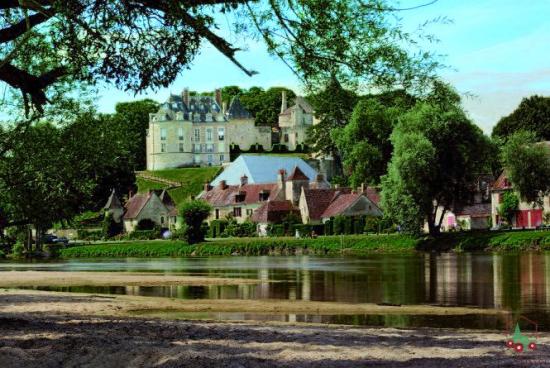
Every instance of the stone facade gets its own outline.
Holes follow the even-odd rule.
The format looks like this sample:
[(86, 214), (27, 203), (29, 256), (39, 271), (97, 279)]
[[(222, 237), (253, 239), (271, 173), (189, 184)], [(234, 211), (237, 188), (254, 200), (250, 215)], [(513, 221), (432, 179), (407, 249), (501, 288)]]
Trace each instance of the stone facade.
[[(147, 170), (159, 170), (169, 168), (192, 166), (213, 166), (222, 165), (230, 161), (230, 145), (237, 145), (243, 150), (249, 150), (251, 146), (257, 144), (270, 151), (272, 145), (272, 128), (268, 126), (256, 126), (254, 117), (244, 108), (236, 95), (227, 109), (222, 102), (222, 97), (219, 89), (211, 96), (191, 96), (186, 88), (181, 95), (171, 95), (169, 99), (161, 105), (157, 113), (150, 114), (146, 140)], [(285, 145), (292, 151), (306, 140), (308, 128), (313, 124), (313, 109), (302, 97), (297, 97), (293, 107), (287, 107), (286, 96), (283, 92), (283, 100), (279, 122), (280, 142)]]

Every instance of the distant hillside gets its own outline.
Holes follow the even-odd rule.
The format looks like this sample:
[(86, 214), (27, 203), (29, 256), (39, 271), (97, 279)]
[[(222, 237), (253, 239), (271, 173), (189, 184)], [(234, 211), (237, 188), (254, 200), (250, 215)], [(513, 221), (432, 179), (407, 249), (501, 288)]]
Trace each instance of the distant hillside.
[[(137, 173), (137, 178), (136, 182), (138, 187), (138, 192), (145, 192), (151, 189), (173, 188), (168, 191), (177, 204), (181, 203), (191, 196), (195, 196), (200, 193), (206, 181), (211, 181), (221, 169), (220, 167), (202, 167), (200, 168), (191, 168), (171, 169), (155, 171), (144, 171)], [(175, 183), (179, 183), (179, 187), (173, 187)]]

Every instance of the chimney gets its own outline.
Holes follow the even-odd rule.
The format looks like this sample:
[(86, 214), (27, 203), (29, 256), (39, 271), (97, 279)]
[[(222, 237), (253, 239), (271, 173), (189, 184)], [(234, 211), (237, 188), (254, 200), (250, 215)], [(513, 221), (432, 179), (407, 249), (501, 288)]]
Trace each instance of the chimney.
[(221, 180), (219, 183), (219, 189), (224, 190), (227, 188), (226, 180)]
[(187, 109), (189, 106), (189, 90), (186, 86), (183, 91), (182, 96), (183, 101)]
[(246, 175), (242, 175), (244, 176), (241, 176), (240, 181), (241, 186), (247, 185), (248, 183), (248, 177)]
[(212, 187), (209, 182), (206, 182), (204, 185), (204, 192), (207, 192), (211, 190), (212, 188)]
[(286, 90), (283, 90), (282, 93), (281, 113), (283, 113), (287, 108), (287, 101)]
[(359, 189), (359, 193), (364, 193), (365, 189), (365, 187), (364, 183), (361, 183), (361, 185)]
[(220, 90), (219, 88), (215, 90), (215, 99), (217, 103), (220, 108), (222, 107), (222, 95), (221, 88)]
[(285, 179), (286, 173), (284, 169), (280, 169), (278, 173), (277, 180), (277, 185), (279, 189), (281, 189), (284, 193), (285, 189)]

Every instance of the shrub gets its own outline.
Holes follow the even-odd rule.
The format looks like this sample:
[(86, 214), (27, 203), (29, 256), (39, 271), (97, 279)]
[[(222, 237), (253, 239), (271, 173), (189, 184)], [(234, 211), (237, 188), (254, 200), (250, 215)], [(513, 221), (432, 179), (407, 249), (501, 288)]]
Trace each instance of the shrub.
[(12, 248), (12, 254), (14, 258), (21, 258), (23, 257), (25, 252), (25, 248), (23, 244), (20, 242), (16, 242), (14, 246)]
[(5, 254), (1, 249), (0, 251), (0, 259), (4, 259), (5, 258)]
[(380, 229), (381, 221), (378, 217), (372, 216), (367, 216), (365, 220), (365, 222), (364, 231), (368, 233), (378, 233)]
[(44, 246), (44, 250), (48, 255), (49, 257), (53, 258), (57, 258), (60, 256), (60, 252), (63, 247), (64, 246), (60, 243), (52, 243), (50, 244), (45, 244)]
[(103, 238), (103, 232), (100, 230), (90, 230), (78, 229), (77, 232), (77, 238), (81, 240), (95, 241), (104, 239)]
[(224, 231), (226, 227), (228, 224), (228, 220), (222, 219), (217, 219), (219, 220), (215, 220), (211, 221), (207, 234), (207, 237), (212, 238), (220, 237), (220, 236)]
[(176, 240), (180, 240), (187, 241), (187, 235), (188, 231), (187, 226), (184, 222), (179, 228), (173, 231), (172, 230), (172, 234), (171, 239)]
[(179, 212), (187, 226), (187, 240), (189, 244), (192, 244), (203, 241), (205, 236), (206, 230), (203, 226), (203, 223), (208, 217), (212, 208), (207, 202), (200, 200), (193, 200), (182, 204), (179, 209)]
[(507, 220), (508, 224), (512, 224), (512, 220), (519, 205), (519, 200), (515, 193), (510, 191), (504, 193), (502, 202), (498, 208), (498, 212), (500, 216)]
[(136, 230), (130, 233), (126, 234), (125, 239), (128, 240), (152, 240), (160, 238), (160, 229), (157, 227), (151, 230)]
[(250, 221), (246, 221), (240, 224), (235, 220), (230, 220), (227, 224), (224, 230), (220, 235), (222, 237), (252, 237), (256, 236), (256, 225)]
[(87, 211), (74, 217), (72, 221), (75, 227), (78, 228), (89, 227), (93, 227), (100, 226), (102, 222), (103, 217), (103, 213), (101, 211), (95, 212), (97, 211)]

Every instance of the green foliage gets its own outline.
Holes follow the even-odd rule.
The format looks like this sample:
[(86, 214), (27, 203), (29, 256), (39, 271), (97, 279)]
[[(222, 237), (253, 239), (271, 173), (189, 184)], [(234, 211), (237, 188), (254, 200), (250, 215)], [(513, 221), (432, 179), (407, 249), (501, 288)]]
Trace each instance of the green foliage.
[(103, 237), (104, 239), (108, 239), (113, 237), (123, 232), (123, 225), (122, 220), (118, 223), (116, 222), (111, 214), (107, 212), (108, 213), (105, 213), (102, 225)]
[(498, 208), (498, 212), (500, 216), (507, 220), (508, 224), (512, 224), (512, 220), (519, 206), (519, 199), (514, 192), (510, 191), (503, 194), (502, 202)]
[(294, 99), (295, 95), (293, 91), (284, 87), (272, 87), (267, 90), (264, 90), (259, 87), (253, 87), (243, 92), (239, 97), (243, 105), (255, 118), (255, 125), (276, 126), (278, 123), (278, 116), (281, 111), (282, 97), (282, 91), (286, 91), (288, 106), (292, 106), (292, 100)]
[(202, 226), (203, 222), (207, 219), (212, 209), (212, 208), (207, 202), (200, 200), (192, 200), (194, 201), (185, 202), (179, 206), (179, 213), (187, 226), (187, 239), (190, 245), (204, 240), (205, 232)]
[(428, 223), (430, 235), (439, 234), (442, 218), (435, 218), (435, 208), (440, 206), (447, 210), (451, 209), (455, 203), (465, 203), (469, 198), (471, 185), (475, 180), (477, 174), (486, 171), (488, 166), (486, 159), (490, 144), (480, 129), (467, 118), (458, 103), (461, 99), (451, 88), (438, 82), (430, 94), (400, 119), (391, 136), (394, 149), (388, 172), (382, 179), (382, 206), (386, 214), (401, 226), (403, 230), (413, 233), (419, 233), (424, 221)]
[(92, 230), (78, 229), (77, 232), (77, 238), (81, 240), (93, 241), (102, 240), (104, 235), (102, 230)]
[(527, 131), (533, 133), (537, 140), (550, 140), (550, 97), (546, 97), (535, 95), (523, 99), (518, 107), (509, 115), (500, 119), (493, 129), (492, 136), (506, 139), (518, 132), (523, 131)]
[(143, 230), (134, 230), (134, 231), (127, 234), (125, 234), (123, 238), (126, 240), (152, 240), (160, 238), (161, 234), (160, 233), (160, 229), (155, 226), (151, 229)]
[(190, 245), (180, 241), (166, 241), (160, 240), (140, 242), (126, 242), (81, 246), (62, 249), (62, 257), (66, 258), (77, 257), (135, 257), (198, 256), (227, 256), (235, 253), (245, 255), (292, 254), (299, 250), (311, 254), (338, 254), (342, 253), (359, 255), (371, 252), (394, 252), (413, 251), (420, 241), (411, 237), (400, 235), (346, 235), (342, 236), (324, 236), (313, 239), (304, 237), (300, 238), (289, 237), (281, 238), (230, 238)]
[(183, 223), (178, 227), (178, 228), (172, 231), (172, 234), (171, 239), (173, 240), (177, 240), (186, 241), (187, 243), (188, 229), (187, 224)]
[(209, 229), (207, 233), (207, 237), (212, 238), (220, 237), (222, 233), (223, 233), (226, 226), (228, 225), (229, 221), (224, 219), (220, 219), (216, 220), (212, 220), (210, 223)]
[(25, 248), (23, 244), (20, 242), (16, 242), (12, 248), (12, 254), (13, 258), (21, 258), (23, 257), (25, 252)]
[(360, 100), (355, 107), (351, 116), (350, 123), (342, 128), (331, 131), (332, 139), (336, 144), (341, 154), (345, 171), (349, 178), (350, 184), (355, 187), (365, 183), (376, 185), (380, 183), (380, 177), (386, 173), (387, 165), (391, 159), (392, 147), (390, 136), (399, 118), (411, 105), (402, 106), (399, 98), (395, 104), (386, 105), (381, 102), (381, 98), (376, 96)]
[(256, 236), (256, 225), (250, 221), (246, 221), (242, 223), (238, 223), (236, 220), (232, 219), (232, 220), (228, 221), (223, 231), (221, 232), (220, 237), (252, 237)]
[(73, 225), (78, 228), (93, 227), (98, 227), (102, 222), (104, 216), (102, 211), (86, 211), (82, 213), (75, 216), (71, 221)]
[(63, 249), (63, 244), (59, 243), (53, 243), (49, 244), (45, 244), (44, 246), (44, 250), (48, 255), (48, 257), (53, 258), (57, 258), (59, 257), (61, 253), (61, 249)]
[(2, 259), (6, 258), (6, 256), (4, 252), (5, 251), (0, 250), (0, 259)]
[(536, 138), (534, 134), (530, 132), (520, 131), (509, 136), (508, 141), (502, 149), (502, 160), (509, 178), (513, 185), (514, 189), (520, 194), (521, 198), (528, 202), (534, 202), (541, 205), (543, 196), (550, 193), (550, 146), (544, 143), (536, 143)]

